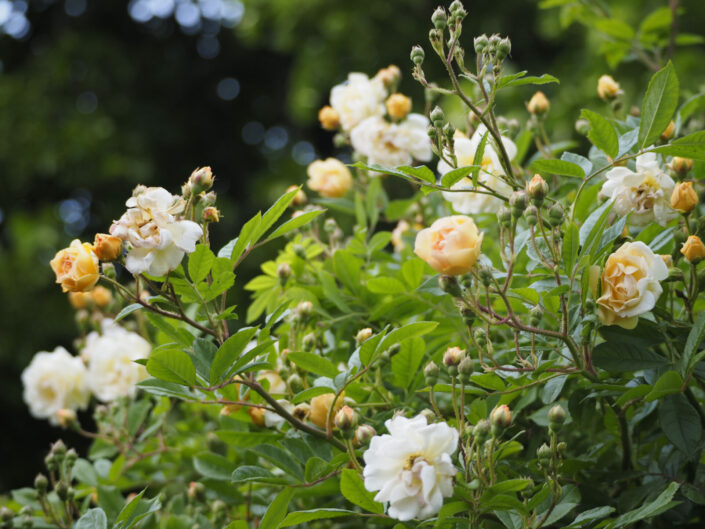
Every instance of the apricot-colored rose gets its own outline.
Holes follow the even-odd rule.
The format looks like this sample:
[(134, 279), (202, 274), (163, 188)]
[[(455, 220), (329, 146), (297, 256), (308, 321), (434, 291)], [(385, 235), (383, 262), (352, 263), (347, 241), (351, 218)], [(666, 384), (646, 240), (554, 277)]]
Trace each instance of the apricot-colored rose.
[(621, 93), (620, 85), (609, 75), (604, 75), (599, 78), (598, 82), (597, 91), (600, 98), (606, 101), (613, 99)]
[(692, 263), (697, 263), (704, 259), (705, 259), (705, 246), (700, 238), (696, 235), (690, 235), (681, 248), (681, 252), (686, 258), (686, 259)]
[(56, 282), (60, 284), (64, 292), (83, 292), (91, 289), (95, 285), (99, 278), (99, 262), (98, 258), (93, 251), (92, 246), (88, 243), (82, 243), (77, 239), (72, 242), (70, 246), (58, 252), (50, 264), (56, 275)]
[(697, 194), (693, 187), (693, 182), (688, 181), (686, 182), (681, 182), (676, 185), (671, 196), (671, 207), (676, 210), (685, 213), (692, 211), (698, 203), (699, 199)]
[(348, 191), (352, 185), (352, 177), (348, 168), (340, 161), (334, 158), (329, 158), (325, 160), (317, 160), (313, 162), (308, 166), (307, 173), (309, 178), (307, 183), (309, 188), (317, 192), (322, 196), (328, 198), (339, 198), (344, 196)]
[(102, 261), (111, 261), (115, 260), (119, 257), (122, 250), (122, 241), (120, 238), (107, 234), (99, 233), (95, 235), (93, 247), (96, 255)]
[(330, 393), (315, 397), (311, 400), (309, 418), (315, 425), (321, 428), (325, 428), (329, 418), (332, 426), (333, 416), (344, 406), (344, 393), (338, 396), (332, 413), (330, 413), (331, 407), (335, 398), (334, 394)]
[(437, 271), (445, 275), (460, 275), (469, 272), (477, 260), (480, 254), (483, 235), (470, 217), (459, 215), (439, 218), (430, 227), (420, 231), (416, 236), (415, 253)]

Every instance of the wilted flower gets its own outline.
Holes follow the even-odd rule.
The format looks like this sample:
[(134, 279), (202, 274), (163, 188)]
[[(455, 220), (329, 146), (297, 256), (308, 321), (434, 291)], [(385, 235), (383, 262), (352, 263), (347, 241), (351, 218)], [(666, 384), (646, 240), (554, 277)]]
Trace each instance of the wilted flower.
[(691, 263), (697, 263), (704, 259), (705, 259), (705, 246), (700, 238), (696, 235), (690, 235), (683, 245), (680, 251)]
[(35, 355), (29, 365), (23, 372), (21, 377), (24, 388), (23, 397), (34, 417), (48, 419), (53, 424), (59, 424), (58, 411), (64, 409), (74, 410), (86, 408), (90, 397), (90, 392), (87, 382), (87, 374), (86, 369), (81, 359), (73, 356), (63, 347), (58, 347), (52, 352), (40, 352)]
[(69, 247), (59, 251), (50, 263), (52, 269), (56, 275), (56, 283), (61, 284), (63, 292), (81, 292), (89, 290), (95, 285), (99, 278), (99, 263), (98, 258), (93, 251), (92, 246), (88, 243), (82, 243), (77, 239), (72, 241)]
[(103, 319), (102, 324), (102, 333), (92, 332), (87, 336), (85, 346), (81, 351), (81, 356), (88, 365), (88, 383), (91, 390), (100, 401), (109, 402), (121, 397), (133, 397), (137, 390), (136, 384), (148, 377), (146, 369), (134, 360), (147, 358), (151, 351), (151, 345), (138, 334), (126, 330), (109, 319)]
[(352, 185), (352, 177), (350, 171), (342, 162), (335, 158), (329, 158), (325, 160), (317, 160), (311, 163), (306, 170), (309, 178), (307, 183), (308, 187), (326, 198), (339, 198), (344, 196), (348, 191)]
[(608, 198), (614, 202), (614, 211), (621, 216), (631, 213), (630, 220), (636, 225), (643, 225), (653, 221), (664, 225), (677, 215), (670, 206), (670, 200), (674, 187), (674, 182), (660, 167), (655, 153), (645, 153), (636, 158), (636, 173), (626, 167), (615, 167), (606, 173), (606, 180), (600, 191), (600, 195)]
[(383, 116), (385, 112), (384, 101), (387, 94), (383, 81), (378, 78), (369, 79), (367, 75), (360, 73), (349, 73), (347, 81), (332, 88), (330, 96), (330, 106), (337, 112), (340, 123), (344, 131), (349, 132), (365, 119), (371, 116)]
[(114, 222), (110, 229), (111, 234), (131, 244), (131, 248), (126, 257), (125, 266), (133, 274), (147, 273), (154, 276), (163, 276), (168, 272), (177, 268), (186, 253), (194, 252), (196, 243), (203, 233), (202, 228), (194, 222), (186, 220), (178, 220), (178, 215), (184, 211), (185, 203), (182, 199), (159, 187), (146, 188), (126, 201), (128, 209), (120, 219)]
[(638, 321), (638, 316), (651, 310), (663, 290), (659, 282), (669, 277), (665, 262), (641, 241), (625, 243), (607, 259), (602, 275), (602, 294), (598, 301), (598, 317), (604, 325), (618, 325), (627, 329), (634, 328)]
[[(443, 192), (443, 197), (452, 204), (455, 211), (464, 214), (496, 213), (504, 203), (501, 199), (488, 194), (471, 192), (475, 189), (471, 178), (465, 177), (450, 188), (456, 190), (468, 190), (468, 193), (456, 192)], [(493, 146), (490, 138), (488, 138), (480, 165), (481, 169), (478, 174), (477, 182), (487, 187), (478, 186), (477, 190), (486, 192), (488, 187), (500, 195), (507, 197), (511, 194), (512, 189), (502, 178), (505, 174), (498, 155)], [(473, 165), (477, 150), (487, 130), (484, 125), (480, 125), (470, 139), (458, 134), (454, 140), (454, 149), (457, 160), (457, 167), (463, 167)], [(502, 142), (511, 160), (516, 156), (517, 148), (510, 138), (502, 137)], [(438, 164), (438, 172), (442, 176), (454, 169), (449, 164), (442, 160)]]
[(365, 486), (368, 491), (379, 491), (375, 497), (376, 501), (389, 503), (388, 515), (404, 522), (416, 518), (425, 519), (439, 512), (443, 504), (443, 498), (451, 496), (453, 492), (453, 477), (456, 472), (450, 457), (457, 450), (458, 432), (443, 422), (428, 425), (423, 414), (410, 419), (399, 416), (384, 422), (389, 434), (373, 437), (369, 448), (364, 454), (365, 467), (363, 473)]
[(458, 215), (438, 219), (428, 228), (422, 230), (417, 234), (414, 252), (438, 272), (445, 275), (461, 275), (470, 271), (480, 255), (483, 235), (470, 217)]
[(391, 123), (378, 116), (367, 118), (351, 131), (351, 142), (354, 149), (359, 153), (367, 157), (368, 164), (378, 164), (388, 167), (394, 167), (411, 164), (413, 160), (428, 161), (432, 158), (431, 143), (427, 133), (429, 123), (427, 118), (419, 114), (409, 114), (403, 121), (396, 123)]

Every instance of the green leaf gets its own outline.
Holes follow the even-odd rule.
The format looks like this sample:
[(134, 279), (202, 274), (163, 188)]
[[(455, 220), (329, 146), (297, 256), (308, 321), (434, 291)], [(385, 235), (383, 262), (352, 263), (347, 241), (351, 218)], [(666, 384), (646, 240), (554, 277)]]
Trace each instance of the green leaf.
[(597, 366), (607, 371), (624, 372), (630, 372), (645, 369), (661, 368), (669, 364), (667, 359), (652, 350), (637, 344), (604, 342), (596, 346), (593, 353), (593, 363)]
[(247, 327), (240, 330), (225, 341), (218, 350), (212, 363), (210, 374), (210, 383), (215, 384), (223, 380), (229, 373), (231, 368), (249, 342), (257, 332), (257, 327)]
[(379, 294), (399, 294), (407, 292), (407, 288), (397, 279), (390, 277), (375, 277), (367, 280), (367, 287), (371, 292)]
[(678, 111), (678, 115), (682, 124), (693, 114), (705, 111), (705, 94), (701, 93), (695, 95), (690, 98), (685, 102), (683, 104)]
[(705, 160), (705, 131), (699, 131), (673, 141), (669, 144), (656, 147), (649, 151), (656, 152), (666, 155), (685, 157), (701, 161)]
[(141, 520), (150, 514), (157, 511), (162, 507), (158, 495), (150, 500), (142, 501), (146, 488), (136, 496), (121, 510), (116, 519), (115, 524), (113, 529), (129, 529), (135, 525)]
[(192, 386), (196, 384), (196, 370), (193, 362), (189, 355), (182, 351), (177, 349), (169, 349), (165, 350), (159, 350), (152, 353), (147, 361), (146, 368), (149, 374), (156, 378), (169, 382), (183, 385)]
[(196, 400), (196, 398), (189, 390), (179, 383), (174, 383), (155, 378), (149, 378), (138, 383), (137, 386), (149, 393), (154, 395), (178, 398), (184, 400)]
[(645, 398), (646, 401), (650, 401), (657, 400), (665, 396), (680, 392), (682, 390), (683, 380), (679, 374), (675, 371), (668, 371), (661, 375), (653, 387), (653, 388)]
[(488, 491), (494, 493), (513, 492), (517, 492), (523, 490), (531, 484), (533, 483), (527, 479), (510, 479), (498, 483), (490, 487), (489, 487)]
[(304, 474), (303, 469), (296, 459), (289, 453), (274, 445), (267, 444), (253, 447), (249, 450), (286, 472), (300, 481), (304, 479)]
[(407, 389), (419, 373), (419, 369), (424, 356), (425, 349), (423, 339), (417, 337), (403, 342), (400, 351), (392, 357), (391, 362), (392, 371), (395, 385)]
[(538, 159), (531, 164), (532, 170), (543, 174), (552, 174), (580, 178), (585, 178), (585, 174), (582, 167), (574, 163), (563, 160), (553, 159)]
[(270, 241), (287, 234), (307, 224), (317, 217), (326, 212), (326, 209), (316, 209), (318, 210), (309, 211), (302, 213), (295, 217), (283, 223), (274, 230), (266, 239)]
[(591, 213), (580, 228), (579, 235), (580, 245), (584, 247), (580, 255), (591, 255), (591, 245), (602, 235), (605, 223), (607, 222), (608, 217), (613, 205), (612, 201), (607, 201), (602, 205)]
[(357, 472), (351, 469), (343, 469), (340, 482), (340, 489), (342, 494), (347, 500), (369, 512), (380, 514), (384, 514), (384, 508), (382, 504), (374, 501), (375, 493), (370, 492), (366, 489), (362, 480)]
[(680, 486), (678, 482), (671, 482), (665, 490), (654, 500), (650, 502), (642, 504), (641, 506), (618, 517), (612, 527), (615, 529), (629, 525), (641, 520), (648, 518), (663, 512), (667, 508), (675, 506), (678, 502), (670, 502)]
[(89, 510), (78, 520), (74, 526), (74, 529), (107, 529), (107, 516), (103, 509), (99, 508), (94, 508)]
[(235, 469), (236, 464), (221, 455), (211, 452), (202, 452), (193, 457), (193, 464), (196, 471), (208, 478), (223, 481), (229, 481)]
[(705, 351), (695, 354), (699, 347), (705, 337), (705, 311), (702, 311), (697, 317), (688, 335), (683, 353), (679, 363), (679, 370), (683, 376), (691, 373), (694, 366), (704, 357)]
[(565, 269), (568, 274), (571, 274), (576, 262), (579, 250), (580, 243), (579, 242), (579, 229), (575, 223), (571, 223), (566, 227), (562, 247), (562, 255), (565, 265)]
[(362, 365), (368, 365), (372, 359), (374, 355), (380, 347), (380, 342), (384, 337), (386, 333), (382, 332), (368, 339), (361, 344), (359, 348), (359, 358)]
[(291, 401), (294, 405), (303, 402), (308, 401), (317, 396), (324, 394), (331, 393), (336, 393), (332, 388), (324, 386), (316, 386), (304, 390), (296, 394)]
[(421, 285), (423, 277), (424, 270), (426, 266), (425, 262), (418, 258), (406, 259), (401, 268), (401, 273), (403, 278), (409, 287), (413, 290), (417, 289)]
[(438, 326), (438, 322), (423, 321), (410, 323), (388, 333), (379, 347), (382, 350), (386, 350), (387, 348), (408, 338), (425, 335), (430, 332)]
[(355, 511), (332, 508), (325, 508), (323, 509), (316, 509), (289, 513), (279, 527), (282, 528), (303, 524), (315, 520), (336, 518), (358, 514)]
[(513, 76), (506, 76), (502, 78), (498, 84), (498, 88), (501, 88), (513, 86), (521, 86), (529, 84), (541, 85), (551, 83), (556, 83), (560, 84), (560, 81), (555, 77), (548, 74), (544, 74), (540, 76), (531, 76), (523, 77), (526, 72), (521, 72), (521, 77), (517, 77), (518, 73)]
[(142, 309), (144, 306), (139, 303), (134, 303), (125, 307), (118, 313), (114, 319), (114, 323), (121, 320), (133, 312)]
[(471, 166), (467, 166), (459, 167), (448, 172), (441, 177), (441, 185), (444, 187), (449, 188), (473, 172), (473, 170), (481, 166), (473, 165)]
[(575, 164), (579, 166), (583, 169), (585, 175), (589, 175), (592, 171), (593, 165), (591, 161), (583, 156), (567, 151), (562, 153), (561, 160), (567, 161)]
[(206, 244), (198, 244), (194, 252), (189, 255), (188, 264), (188, 272), (192, 282), (196, 284), (201, 282), (206, 278), (212, 267), (216, 257)]
[(258, 466), (245, 465), (238, 468), (234, 471), (231, 477), (232, 481), (236, 483), (250, 483), (255, 482), (259, 483), (280, 484), (286, 484), (287, 480), (279, 476), (276, 476), (266, 469)]
[(669, 124), (678, 104), (679, 88), (679, 83), (672, 64), (670, 60), (665, 67), (654, 74), (650, 81), (642, 103), (638, 140), (639, 148), (644, 148), (654, 143)]
[(590, 124), (590, 130), (588, 133), (588, 137), (593, 144), (608, 155), (613, 158), (617, 156), (619, 148), (618, 138), (615, 129), (609, 121), (601, 115), (586, 109), (581, 110), (581, 118), (588, 120)]
[(259, 529), (277, 529), (283, 521), (287, 513), (289, 503), (294, 493), (294, 488), (285, 488), (276, 496), (267, 509), (263, 517), (259, 526)]
[(339, 374), (339, 370), (337, 368), (330, 360), (315, 353), (303, 352), (290, 352), (287, 357), (289, 359), (299, 368), (303, 369), (305, 371), (330, 378), (334, 378)]
[(662, 430), (671, 443), (691, 458), (696, 453), (702, 436), (702, 426), (698, 412), (690, 403), (684, 394), (680, 393), (664, 398), (659, 405), (659, 423)]
[(348, 250), (337, 250), (333, 257), (333, 267), (336, 275), (341, 282), (353, 293), (359, 293), (361, 289), (361, 271), (363, 267), (363, 262), (357, 258)]
[(278, 220), (294, 199), (297, 193), (300, 191), (301, 187), (299, 186), (287, 192), (278, 199), (262, 216), (257, 228), (253, 233), (252, 242), (256, 243), (273, 224)]
[(426, 166), (416, 166), (418, 167), (405, 166), (397, 167), (397, 170), (401, 172), (419, 179), (432, 184), (436, 184), (436, 178), (434, 172)]

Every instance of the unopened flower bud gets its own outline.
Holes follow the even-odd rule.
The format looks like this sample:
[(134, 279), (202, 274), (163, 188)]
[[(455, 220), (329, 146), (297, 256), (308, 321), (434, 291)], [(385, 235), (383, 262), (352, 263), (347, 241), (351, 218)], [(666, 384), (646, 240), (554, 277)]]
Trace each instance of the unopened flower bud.
[(549, 101), (543, 92), (537, 91), (532, 97), (526, 106), (530, 114), (540, 116), (549, 111), (550, 105)]
[(564, 221), (564, 210), (560, 203), (555, 202), (550, 208), (549, 211), (549, 222), (553, 227), (560, 226)]
[(511, 226), (512, 217), (511, 210), (507, 207), (503, 205), (499, 209), (497, 214), (499, 222), (501, 226), (507, 228)]
[(564, 454), (567, 448), (567, 443), (562, 441), (563, 442), (559, 442), (556, 446), (558, 452), (562, 455)]
[(203, 501), (205, 498), (205, 494), (206, 490), (204, 485), (198, 482), (192, 481), (189, 485), (187, 489), (187, 496), (189, 500), (193, 502), (198, 501)]
[(451, 347), (446, 350), (443, 356), (443, 364), (445, 365), (450, 376), (456, 376), (458, 372), (458, 367), (465, 355), (465, 352), (458, 347)]
[(385, 102), (385, 106), (388, 114), (392, 119), (400, 120), (406, 117), (412, 109), (412, 103), (410, 98), (400, 93), (396, 93), (389, 96)]
[(552, 456), (550, 447), (544, 442), (537, 450), (537, 457), (539, 461), (542, 466), (548, 466), (550, 462)]
[(286, 282), (288, 278), (292, 275), (292, 269), (288, 262), (283, 262), (278, 265), (277, 270), (277, 275), (280, 280), (280, 284), (283, 286)]
[(462, 296), (461, 289), (456, 276), (440, 275), (438, 279), (439, 286), (444, 292), (448, 293), (457, 298)]
[(266, 410), (263, 408), (248, 407), (248, 414), (249, 414), (253, 424), (259, 427), (265, 427), (265, 417)]
[(610, 75), (604, 75), (599, 78), (598, 82), (597, 91), (599, 97), (605, 101), (609, 101), (615, 98), (622, 93), (620, 86)]
[(288, 386), (293, 393), (298, 393), (304, 389), (304, 385), (301, 377), (297, 373), (293, 373), (287, 378), (286, 382)]
[(447, 14), (444, 8), (439, 6), (434, 12), (431, 18), (431, 20), (435, 28), (441, 30), (446, 28), (448, 19)]
[(355, 431), (354, 438), (354, 442), (356, 446), (363, 446), (367, 445), (374, 436), (376, 436), (376, 432), (374, 428), (369, 425), (364, 424), (357, 427)]
[(83, 309), (92, 304), (93, 300), (92, 296), (92, 292), (68, 292), (68, 298), (70, 303), (72, 307), (79, 310)]
[(313, 313), (313, 306), (312, 302), (308, 301), (301, 301), (297, 306), (295, 310), (297, 315), (303, 320), (305, 321), (309, 319)]
[[(11, 523), (15, 515), (13, 511), (6, 506), (2, 506), (0, 509), (0, 520), (2, 524), (3, 529), (6, 527), (11, 527)], [(8, 521), (10, 524), (7, 524)]]
[(449, 122), (444, 125), (442, 130), (444, 135), (447, 139), (449, 141), (453, 140), (455, 133), (456, 130), (454, 126)]
[(698, 195), (694, 190), (692, 181), (690, 181), (677, 183), (673, 190), (671, 197), (671, 207), (676, 210), (682, 213), (688, 213), (696, 207), (699, 201)]
[(524, 216), (529, 226), (534, 226), (538, 224), (539, 217), (539, 213), (537, 207), (533, 204), (528, 206), (524, 212)]
[(680, 251), (690, 263), (696, 264), (705, 258), (705, 246), (700, 238), (696, 235), (690, 235), (683, 245)]
[(373, 332), (371, 328), (363, 328), (358, 331), (355, 337), (356, 342), (358, 345), (370, 338), (373, 334)]
[(474, 39), (474, 46), (475, 52), (479, 55), (483, 53), (487, 49), (489, 42), (487, 35), (484, 34), (479, 36)]
[(213, 186), (214, 178), (215, 178), (209, 166), (195, 169), (189, 178), (190, 189), (193, 194), (198, 194), (202, 192), (207, 191)]
[(302, 340), (302, 345), (305, 351), (310, 351), (314, 349), (316, 345), (317, 340), (315, 334), (311, 333), (307, 333)]
[(470, 377), (473, 372), (473, 363), (472, 359), (468, 356), (464, 357), (458, 366), (458, 373), (462, 381), (466, 383), (470, 381)]
[[(321, 428), (326, 428), (326, 425), (335, 396), (334, 394), (330, 393), (328, 394), (321, 395), (314, 397), (311, 401), (309, 418), (312, 423)], [(332, 413), (333, 416), (342, 408), (344, 395), (342, 393), (335, 401), (335, 406)]]
[(215, 206), (209, 206), (203, 209), (203, 218), (204, 222), (209, 223), (215, 223), (219, 222), (221, 213)]
[(338, 129), (340, 125), (340, 117), (337, 111), (330, 106), (326, 105), (319, 110), (318, 114), (318, 118), (322, 128), (329, 131), (333, 131)]
[(420, 65), (423, 63), (425, 56), (425, 52), (421, 46), (416, 45), (412, 47), (410, 55), (411, 61), (416, 65)]
[(336, 414), (334, 420), (335, 427), (342, 432), (344, 436), (350, 438), (354, 436), (354, 430), (357, 426), (358, 420), (358, 413), (350, 407), (346, 405), (341, 408)]
[(101, 308), (107, 307), (113, 300), (112, 292), (107, 288), (99, 285), (94, 288), (90, 293), (91, 298), (95, 305)]
[(521, 190), (513, 192), (510, 196), (509, 201), (510, 206), (512, 215), (516, 218), (520, 218), (522, 215), (527, 205), (527, 193)]
[(483, 347), (487, 345), (487, 336), (486, 331), (483, 327), (478, 327), (473, 334), (474, 339), (478, 346)]
[(299, 420), (302, 421), (308, 418), (310, 411), (310, 405), (307, 403), (301, 403), (296, 406), (293, 411), (292, 415)]
[(467, 13), (462, 3), (458, 0), (454, 0), (449, 7), (449, 11), (453, 16), (461, 19), (465, 17)]
[(110, 263), (104, 263), (106, 262), (102, 263), (102, 271), (104, 276), (111, 279), (115, 279), (117, 274), (116, 275), (116, 270), (114, 264)]
[(306, 260), (307, 258), (306, 250), (304, 246), (299, 244), (294, 244), (296, 245), (293, 245), (292, 249), (295, 255), (301, 259)]
[(434, 126), (438, 128), (442, 128), (445, 123), (445, 116), (443, 111), (438, 105), (430, 112), (430, 119)]
[(530, 310), (529, 315), (529, 322), (532, 327), (536, 327), (540, 324), (543, 317), (543, 309), (540, 305), (536, 305)]
[(214, 206), (217, 200), (217, 196), (215, 192), (211, 191), (206, 193), (202, 193), (199, 195), (201, 204), (205, 207)]
[(490, 415), (489, 419), (492, 426), (492, 434), (496, 437), (502, 434), (504, 430), (510, 426), (512, 421), (512, 415), (511, 411), (507, 405), (503, 404), (493, 409)]
[(40, 473), (35, 478), (34, 483), (34, 487), (41, 496), (47, 491), (49, 483), (47, 477)]
[(51, 453), (57, 457), (59, 461), (63, 461), (65, 455), (67, 450), (66, 446), (63, 441), (59, 439), (52, 445), (51, 449)]
[(426, 365), (423, 372), (424, 372), (425, 381), (428, 386), (432, 386), (436, 384), (440, 371), (439, 367), (432, 361)]
[(65, 464), (68, 469), (72, 468), (73, 466), (76, 462), (78, 458), (78, 454), (74, 448), (70, 448), (72, 449), (67, 450), (65, 457)]
[(686, 174), (692, 169), (693, 165), (693, 160), (688, 158), (677, 157), (673, 157), (670, 163), (670, 168), (677, 174), (682, 176)]
[(660, 139), (665, 142), (669, 140), (674, 136), (675, 132), (675, 124), (673, 120), (671, 120), (666, 128), (660, 135)]
[(586, 136), (590, 131), (590, 125), (588, 120), (584, 119), (578, 119), (575, 123), (575, 131), (584, 136)]
[(57, 411), (56, 416), (58, 424), (63, 428), (67, 428), (71, 427), (75, 425), (77, 421), (77, 415), (75, 411), (71, 409), (61, 409)]
[(544, 179), (539, 174), (535, 174), (527, 186), (527, 192), (532, 202), (535, 206), (539, 207), (543, 204), (544, 198), (548, 195), (549, 189), (548, 185)]
[(100, 261), (114, 261), (120, 256), (122, 249), (122, 240), (119, 238), (109, 234), (99, 233), (95, 235), (93, 246), (93, 250)]
[(485, 419), (481, 419), (483, 420), (478, 421), (473, 430), (473, 435), (477, 441), (478, 445), (482, 444), (486, 441), (489, 436), (491, 432), (491, 425), (489, 421)]
[(511, 53), (511, 43), (510, 38), (506, 37), (501, 39), (497, 45), (497, 59), (502, 60), (506, 57)]
[(559, 405), (555, 405), (550, 409), (548, 414), (549, 426), (551, 430), (555, 432), (559, 432), (566, 420), (567, 416), (565, 410)]
[(483, 285), (487, 287), (491, 285), (493, 281), (493, 275), (492, 268), (488, 266), (484, 265), (479, 267), (478, 272), (479, 278)]
[(54, 491), (57, 495), (61, 501), (66, 501), (68, 494), (68, 487), (65, 482), (62, 480), (56, 483), (54, 487)]
[(459, 310), (466, 324), (470, 327), (472, 326), (476, 318), (475, 312), (469, 307), (464, 306)]

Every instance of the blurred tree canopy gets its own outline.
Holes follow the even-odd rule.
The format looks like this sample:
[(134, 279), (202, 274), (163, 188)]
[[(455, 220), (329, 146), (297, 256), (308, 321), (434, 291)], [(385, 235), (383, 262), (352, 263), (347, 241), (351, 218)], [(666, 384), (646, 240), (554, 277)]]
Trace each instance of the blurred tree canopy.
[[(224, 217), (213, 233), (215, 242), (225, 243), (241, 220), (263, 207), (289, 185), (305, 181), (305, 166), (316, 157), (332, 154), (330, 135), (318, 129), (316, 110), (326, 103), (331, 86), (342, 81), (350, 70), (373, 73), (394, 62), (406, 73), (400, 90), (411, 95), (420, 109), (424, 91), (409, 77), (409, 50), (413, 44), (424, 44), (434, 3), (426, 0), (243, 0), (225, 0), (220, 8), (211, 0), (133, 0), (128, 3), (91, 0), (35, 1), (0, 0), (15, 11), (0, 27), (0, 81), (0, 296), (0, 366), (2, 423), (13, 427), (0, 441), (0, 452), (14, 455), (0, 474), (0, 492), (25, 484), (37, 467), (49, 440), (57, 435), (45, 422), (31, 419), (22, 401), (19, 375), (35, 352), (63, 345), (69, 348), (75, 332), (72, 309), (54, 282), (48, 262), (57, 250), (82, 234), (107, 230), (136, 183), (177, 189), (195, 167), (210, 164), (217, 176), (216, 187)], [(598, 76), (611, 70), (629, 97), (639, 97), (651, 73), (629, 43), (639, 41), (638, 34), (625, 40), (618, 22), (604, 24), (603, 19), (622, 21), (638, 28), (647, 18), (656, 29), (670, 25), (668, 0), (545, 1), (505, 0), (501, 2), (468, 2), (467, 40), (480, 33), (500, 33), (513, 39), (511, 59), (534, 74), (551, 73), (562, 81), (546, 88), (555, 118), (571, 124), (578, 116), (577, 101), (587, 99), (601, 105), (594, 90)], [(675, 62), (684, 92), (695, 92), (703, 81), (702, 46), (697, 36), (705, 19), (705, 4), (700, 0), (680, 1), (679, 31), (691, 39), (676, 51)], [(522, 88), (497, 103), (510, 115), (524, 120), (531, 88)], [(229, 12), (228, 24), (214, 23), (213, 7)], [(428, 77), (438, 77), (440, 66), (428, 59)], [(579, 139), (572, 128), (556, 132)], [(235, 302), (243, 306), (248, 298), (243, 294)]]

